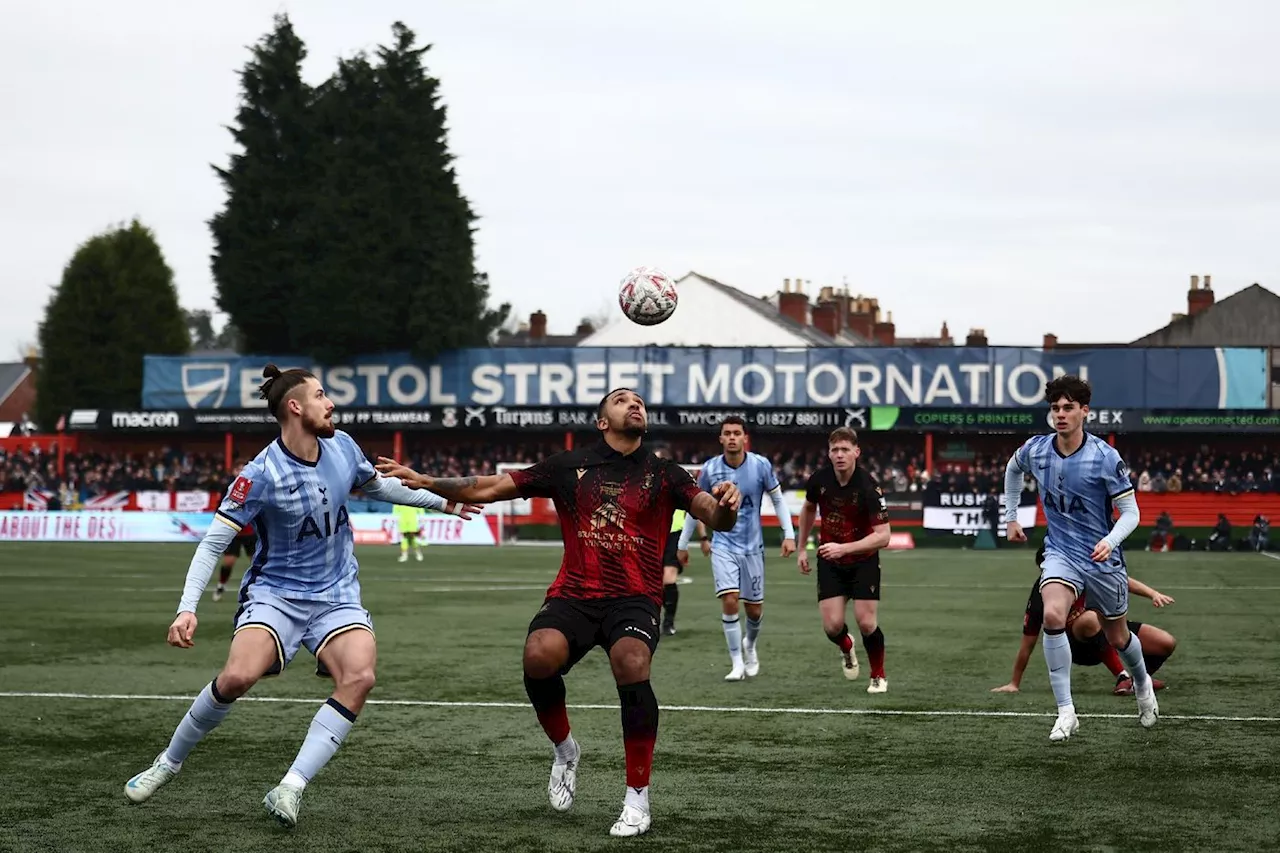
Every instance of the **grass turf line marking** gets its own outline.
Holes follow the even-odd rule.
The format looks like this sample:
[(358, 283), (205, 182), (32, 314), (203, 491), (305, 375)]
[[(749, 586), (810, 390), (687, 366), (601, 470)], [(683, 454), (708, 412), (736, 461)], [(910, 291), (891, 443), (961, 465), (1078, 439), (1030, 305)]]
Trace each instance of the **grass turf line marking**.
[[(1057, 712), (961, 710), (844, 709), (732, 706), (664, 705), (661, 710), (700, 713), (735, 713), (822, 716), (972, 717), (1057, 718)], [(99, 694), (64, 692), (2, 691), (0, 698), (47, 698), (94, 701), (157, 701), (190, 702), (195, 700), (195, 695), (135, 694)], [(370, 699), (364, 704), (409, 707), (530, 709), (527, 702), (446, 701)], [(1210, 722), (1280, 722), (1280, 717), (1203, 715), (1162, 715), (1163, 720)], [(235, 701), (282, 704), (314, 704), (318, 698), (244, 696)], [(1133, 720), (1137, 714), (1078, 713), (1080, 718)], [(572, 710), (598, 710), (617, 711), (617, 704), (574, 704), (565, 706)]]

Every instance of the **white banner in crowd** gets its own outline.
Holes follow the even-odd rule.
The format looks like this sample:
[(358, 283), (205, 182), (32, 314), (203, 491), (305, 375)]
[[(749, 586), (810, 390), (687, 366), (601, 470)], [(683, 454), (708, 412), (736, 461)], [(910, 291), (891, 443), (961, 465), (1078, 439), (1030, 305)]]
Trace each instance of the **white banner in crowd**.
[[(988, 496), (977, 493), (935, 493), (927, 497), (923, 511), (923, 527), (932, 530), (949, 530), (959, 534), (975, 534), (982, 529), (991, 527), (991, 521), (986, 516), (984, 507)], [(1037, 503), (1030, 502), (1021, 504), (1018, 509), (1018, 521), (1026, 530), (1035, 527), (1037, 519)], [(997, 495), (999, 511), (997, 527), (998, 535), (1004, 536), (1005, 525), (998, 520), (1003, 517), (1004, 495)]]
[[(201, 539), (214, 519), (213, 513), (135, 512), (59, 512), (16, 511), (0, 513), (0, 541), (23, 541), (195, 543)], [(465, 521), (457, 517), (426, 513), (422, 520), (421, 534), (425, 544), (494, 545), (495, 541), (489, 522), (481, 516)], [(359, 544), (398, 544), (400, 537), (398, 523), (390, 514), (353, 513), (350, 517), (355, 541)]]

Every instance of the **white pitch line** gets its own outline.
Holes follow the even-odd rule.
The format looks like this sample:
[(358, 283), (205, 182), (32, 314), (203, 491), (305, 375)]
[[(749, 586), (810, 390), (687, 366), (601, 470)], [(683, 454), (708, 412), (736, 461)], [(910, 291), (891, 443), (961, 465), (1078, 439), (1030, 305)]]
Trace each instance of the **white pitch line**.
[(1276, 560), (1280, 560), (1280, 555), (1279, 555), (1263, 551), (1265, 552), (1256, 552), (1263, 556), (1272, 559)]
[[(1055, 718), (1057, 712), (1034, 712), (967, 710), (906, 710), (863, 708), (814, 708), (680, 705), (663, 705), (662, 711), (703, 713), (830, 716), (974, 717)], [(5, 691), (0, 693), (0, 698), (43, 698), (100, 701), (155, 701), (192, 702), (196, 697), (192, 695), (136, 694), (92, 694), (86, 693)], [(373, 699), (365, 701), (367, 705), (452, 708), (494, 708), (527, 710), (530, 706), (525, 702), (494, 702)], [(1163, 720), (1217, 722), (1251, 722), (1280, 723), (1280, 717), (1200, 715), (1160, 715)], [(236, 701), (285, 704), (313, 704), (318, 700), (313, 698), (246, 696)], [(572, 710), (604, 710), (617, 712), (617, 704), (577, 704), (565, 706)], [(1136, 714), (1101, 714), (1077, 713), (1080, 718), (1133, 720)]]

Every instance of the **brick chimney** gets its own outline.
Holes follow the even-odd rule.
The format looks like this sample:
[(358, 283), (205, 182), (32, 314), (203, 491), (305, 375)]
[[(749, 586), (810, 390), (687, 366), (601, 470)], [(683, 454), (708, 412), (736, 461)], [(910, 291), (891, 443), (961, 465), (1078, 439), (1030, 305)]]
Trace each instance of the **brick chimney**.
[(595, 329), (590, 320), (584, 319), (579, 324), (576, 330), (575, 334), (580, 337), (585, 337), (594, 333)]
[(830, 337), (835, 338), (840, 330), (838, 303), (833, 300), (820, 302), (812, 308), (812, 324), (817, 330)]
[(983, 329), (975, 328), (970, 330), (967, 336), (965, 345), (968, 347), (988, 347), (988, 339)]
[(873, 336), (876, 343), (885, 346), (894, 346), (896, 337), (896, 328), (892, 318), (892, 312), (888, 312), (885, 321), (875, 323)]
[(784, 279), (784, 289), (779, 295), (779, 313), (803, 325), (807, 325), (809, 304), (807, 295), (800, 291), (802, 286), (800, 279), (796, 279), (796, 289), (792, 291), (790, 279)]
[(1213, 291), (1210, 286), (1210, 275), (1204, 276), (1204, 287), (1200, 287), (1199, 276), (1191, 275), (1191, 287), (1188, 293), (1188, 305), (1187, 316), (1193, 317), (1202, 311), (1212, 306), (1215, 300)]
[(531, 314), (529, 322), (529, 329), (528, 334), (530, 339), (537, 340), (545, 339), (547, 332), (547, 316), (540, 309)]
[(1042, 348), (1045, 350), (1051, 350), (1057, 347), (1058, 340), (1055, 334), (1051, 333), (1044, 333)]
[(873, 340), (878, 311), (872, 300), (860, 296), (850, 301), (846, 318), (846, 327), (855, 334), (867, 340)]

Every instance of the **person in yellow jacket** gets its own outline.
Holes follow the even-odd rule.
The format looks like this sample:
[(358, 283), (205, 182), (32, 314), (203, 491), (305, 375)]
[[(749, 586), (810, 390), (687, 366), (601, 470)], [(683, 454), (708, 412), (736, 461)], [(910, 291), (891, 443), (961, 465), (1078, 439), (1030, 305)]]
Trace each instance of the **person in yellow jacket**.
[(413, 546), (417, 561), (423, 561), (420, 541), (421, 525), (423, 510), (417, 507), (401, 505), (393, 505), (393, 514), (397, 521), (400, 534), (400, 549), (401, 553), (398, 562), (407, 562), (409, 548)]

